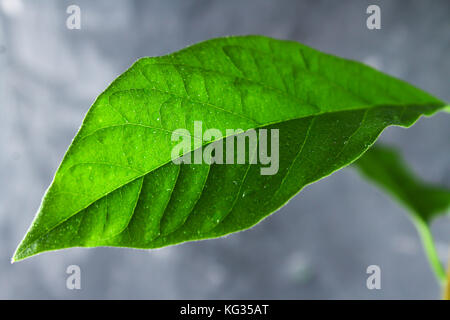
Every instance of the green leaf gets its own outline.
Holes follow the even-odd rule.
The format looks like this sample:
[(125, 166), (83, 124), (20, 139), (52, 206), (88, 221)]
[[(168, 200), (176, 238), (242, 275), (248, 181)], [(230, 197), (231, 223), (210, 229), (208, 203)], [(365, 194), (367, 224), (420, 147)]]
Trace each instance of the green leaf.
[[(141, 59), (111, 84), (97, 99), (87, 114), (82, 126), (65, 156), (43, 201), (31, 227), (12, 259), (17, 261), (41, 252), (71, 247), (117, 246), (140, 248), (155, 248), (187, 241), (217, 237), (248, 228), (278, 209), (305, 186), (326, 176), (357, 159), (376, 139), (382, 130), (389, 125), (411, 126), (421, 115), (430, 115), (443, 108), (444, 103), (417, 88), (361, 64), (322, 53), (299, 43), (272, 39), (260, 36), (244, 36), (213, 39), (163, 57)], [(178, 143), (170, 138), (176, 129), (185, 129), (197, 142), (188, 151), (202, 147), (197, 143), (201, 137), (194, 132), (194, 121), (202, 121), (204, 129), (215, 128), (224, 134), (227, 129), (279, 129), (279, 169), (276, 175), (262, 175), (260, 164), (208, 165), (175, 165), (171, 160), (171, 152)]]
[(396, 150), (386, 146), (375, 145), (364, 154), (355, 164), (363, 175), (393, 195), (404, 205), (409, 209), (416, 219), (420, 219), (429, 224), (433, 218), (450, 210), (450, 190), (423, 182), (412, 173)]
[(423, 244), (431, 265), (437, 276), (441, 281), (445, 281), (446, 276), (445, 271), (439, 260), (429, 226), (433, 218), (441, 214), (450, 212), (450, 189), (439, 187), (423, 182), (419, 179), (410, 171), (398, 152), (389, 147), (376, 145), (371, 148), (354, 164), (364, 176), (391, 194), (409, 209), (413, 221), (422, 239)]

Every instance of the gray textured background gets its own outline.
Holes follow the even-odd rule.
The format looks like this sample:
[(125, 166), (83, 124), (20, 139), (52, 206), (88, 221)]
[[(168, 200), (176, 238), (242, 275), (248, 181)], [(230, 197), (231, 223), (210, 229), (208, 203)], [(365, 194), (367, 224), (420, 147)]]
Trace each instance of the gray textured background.
[[(280, 211), (252, 229), (222, 239), (185, 244), (153, 251), (107, 248), (66, 250), (42, 255), (11, 266), (10, 257), (25, 233), (63, 155), (89, 107), (100, 92), (139, 57), (165, 54), (202, 40), (223, 35), (260, 34), (299, 41), (327, 52), (366, 62), (416, 85), (450, 102), (450, 1), (214, 1), (210, 0), (156, 1), (36, 1), (0, 0), (0, 298), (243, 298), (361, 298), (440, 298), (440, 290), (428, 266), (417, 235), (404, 210), (377, 189), (360, 179), (355, 170), (345, 169), (307, 188)], [(450, 186), (450, 115), (440, 114), (432, 118), (422, 119), (411, 129), (390, 128), (383, 133), (382, 139), (400, 148), (418, 174), (430, 181)], [(448, 217), (437, 220), (433, 227), (439, 251), (444, 261), (448, 253), (450, 221)], [(82, 291), (72, 291), (65, 289), (66, 267), (71, 264), (80, 265), (82, 272)], [(365, 27), (366, 9), (370, 3), (380, 4), (382, 13), (382, 30), (371, 31)], [(69, 30), (65, 28), (66, 9), (69, 4), (79, 4), (82, 12), (82, 30)], [(366, 266), (376, 264), (382, 268), (382, 290), (366, 290)]]

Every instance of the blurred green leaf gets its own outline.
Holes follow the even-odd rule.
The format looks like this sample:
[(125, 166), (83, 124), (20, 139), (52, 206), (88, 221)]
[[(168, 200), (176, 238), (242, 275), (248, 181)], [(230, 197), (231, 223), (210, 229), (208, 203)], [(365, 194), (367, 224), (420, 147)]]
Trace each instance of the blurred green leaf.
[(397, 151), (391, 147), (376, 145), (370, 149), (355, 163), (364, 176), (368, 178), (384, 189), (388, 191), (410, 210), (413, 215), (427, 223), (440, 214), (448, 212), (450, 208), (450, 189), (435, 186), (422, 181), (413, 174), (408, 168), (406, 164)]
[(442, 266), (437, 255), (431, 233), (429, 229), (429, 225), (433, 218), (441, 214), (448, 213), (450, 209), (450, 189), (436, 186), (423, 182), (412, 173), (397, 151), (390, 147), (375, 145), (364, 154), (359, 160), (355, 162), (356, 166), (365, 177), (391, 194), (409, 209), (411, 215), (421, 237), (427, 254), (434, 270), (439, 279), (445, 281), (445, 270)]

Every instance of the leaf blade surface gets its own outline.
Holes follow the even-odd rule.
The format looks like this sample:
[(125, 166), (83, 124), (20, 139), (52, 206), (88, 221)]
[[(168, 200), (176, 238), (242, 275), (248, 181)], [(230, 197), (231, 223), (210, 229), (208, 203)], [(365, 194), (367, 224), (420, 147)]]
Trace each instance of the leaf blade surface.
[[(15, 254), (16, 261), (40, 252), (75, 246), (99, 246), (103, 245), (154, 248), (186, 241), (216, 237), (250, 227), (280, 207), (302, 188), (354, 161), (370, 146), (385, 127), (391, 125), (411, 126), (420, 115), (431, 115), (443, 107), (444, 103), (411, 85), (358, 63), (322, 53), (298, 43), (257, 36), (212, 39), (167, 56), (141, 59), (115, 81), (97, 99), (87, 114), (82, 126), (66, 154), (42, 203), (35, 221)], [(186, 129), (197, 142), (201, 139), (194, 131), (194, 121), (202, 121), (205, 129), (214, 128), (224, 132), (228, 129), (280, 129), (280, 170), (275, 176), (260, 176), (260, 165), (216, 165), (206, 166), (187, 165), (177, 166), (170, 162), (172, 149), (176, 143), (170, 138), (176, 129)]]

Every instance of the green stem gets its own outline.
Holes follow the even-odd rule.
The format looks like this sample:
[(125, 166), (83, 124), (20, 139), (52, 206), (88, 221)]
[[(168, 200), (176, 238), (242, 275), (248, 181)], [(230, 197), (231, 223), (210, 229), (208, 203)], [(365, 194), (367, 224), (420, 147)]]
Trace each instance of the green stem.
[(440, 262), (434, 242), (432, 234), (428, 225), (426, 222), (419, 218), (415, 218), (414, 222), (422, 241), (426, 255), (438, 281), (444, 286), (446, 282), (446, 272), (444, 267)]
[(444, 290), (444, 294), (443, 299), (446, 300), (450, 300), (450, 257), (449, 255), (448, 268), (447, 273), (447, 277), (446, 284)]

